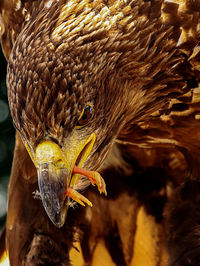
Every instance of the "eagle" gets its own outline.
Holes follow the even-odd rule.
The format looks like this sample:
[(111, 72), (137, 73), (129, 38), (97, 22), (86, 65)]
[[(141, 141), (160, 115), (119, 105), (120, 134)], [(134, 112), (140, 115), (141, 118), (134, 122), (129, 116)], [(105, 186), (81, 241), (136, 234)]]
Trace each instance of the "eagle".
[(0, 34), (1, 46), (8, 63), (7, 72), (7, 84), (9, 105), (16, 132), (16, 141), (12, 168), (8, 192), (8, 209), (6, 225), (1, 238), (0, 255), (6, 250), (11, 265), (104, 265), (130, 266), (157, 265), (200, 265), (200, 215), (199, 211), (200, 142), (200, 0), (6, 0), (0, 0)]

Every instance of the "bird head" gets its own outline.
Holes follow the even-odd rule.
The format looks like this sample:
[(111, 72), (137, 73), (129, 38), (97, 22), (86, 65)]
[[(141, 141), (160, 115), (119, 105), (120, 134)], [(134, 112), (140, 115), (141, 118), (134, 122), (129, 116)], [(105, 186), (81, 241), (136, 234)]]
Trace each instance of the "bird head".
[[(39, 188), (44, 207), (49, 217), (57, 227), (61, 227), (65, 222), (69, 199), (66, 195), (67, 188), (72, 188), (79, 191), (84, 190), (88, 183), (82, 181), (78, 175), (72, 173), (75, 165), (91, 170), (99, 170), (118, 133), (123, 126), (125, 112), (128, 108), (126, 102), (128, 95), (123, 94), (124, 88), (128, 86), (127, 82), (122, 80), (118, 72), (117, 63), (122, 52), (118, 49), (114, 49), (117, 34), (114, 30), (110, 37), (110, 30), (105, 28), (107, 21), (99, 17), (98, 10), (93, 12), (90, 5), (88, 11), (80, 10), (80, 6), (76, 5), (73, 10), (68, 4), (59, 5), (58, 0), (47, 7), (42, 3), (33, 10), (33, 15), (17, 38), (9, 59), (7, 79), (8, 95), (11, 112), (14, 123), (37, 170)], [(90, 15), (91, 15), (94, 23), (91, 23)]]
[[(166, 41), (173, 36), (172, 27), (162, 24), (161, 18), (147, 19), (145, 13), (147, 9), (133, 1), (88, 1), (84, 0), (70, 1), (61, 0), (57, 1), (48, 0), (46, 1), (34, 1), (21, 30), (13, 46), (8, 63), (7, 81), (8, 95), (11, 113), (14, 123), (37, 170), (39, 187), (43, 204), (48, 215), (56, 226), (60, 227), (65, 223), (69, 200), (66, 194), (67, 190), (83, 191), (88, 186), (88, 182), (84, 181), (73, 171), (75, 166), (93, 171), (99, 171), (116, 138), (126, 139), (132, 135), (134, 126), (137, 122), (142, 121), (166, 105), (166, 98), (170, 97), (169, 88), (173, 91), (173, 86), (167, 85), (173, 78), (179, 56), (172, 58), (175, 42)], [(149, 7), (148, 3), (143, 4)]]

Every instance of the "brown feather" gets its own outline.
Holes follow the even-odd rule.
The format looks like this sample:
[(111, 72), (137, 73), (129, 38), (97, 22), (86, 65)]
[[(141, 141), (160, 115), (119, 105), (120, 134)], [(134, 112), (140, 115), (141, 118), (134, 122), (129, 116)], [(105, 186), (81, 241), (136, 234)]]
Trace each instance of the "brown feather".
[[(198, 187), (200, 169), (199, 164), (200, 140), (200, 95), (199, 91), (200, 69), (199, 65), (200, 47), (200, 5), (198, 0), (112, 1), (89, 1), (85, 0), (69, 1), (11, 1), (3, 0), (0, 4), (0, 36), (3, 50), (9, 64), (7, 81), (10, 106), (14, 122), (23, 137), (33, 149), (43, 139), (53, 139), (62, 146), (73, 131), (76, 121), (86, 103), (91, 102), (94, 106), (95, 114), (92, 121), (84, 132), (82, 137), (92, 132), (96, 132), (97, 140), (86, 166), (90, 169), (101, 171), (108, 184), (108, 200), (96, 195), (93, 191), (88, 193), (89, 198), (96, 204), (91, 211), (88, 207), (79, 222), (82, 231), (79, 235), (84, 258), (88, 265), (93, 263), (96, 246), (103, 240), (113, 262), (117, 265), (139, 265), (144, 257), (143, 264), (151, 261), (153, 265), (166, 265), (165, 244), (168, 240), (168, 254), (171, 265), (183, 251), (180, 243), (185, 241), (187, 250), (193, 239), (197, 243), (199, 238), (193, 232), (195, 222), (199, 224), (198, 214), (194, 219), (194, 223), (189, 223), (191, 231), (190, 238), (185, 234), (184, 224), (180, 235), (174, 240), (170, 228), (177, 230), (176, 223), (179, 218), (168, 206), (167, 218), (163, 214), (168, 204), (178, 210), (188, 213), (188, 222), (195, 213), (189, 207), (196, 206), (190, 196), (193, 190), (193, 184), (188, 188), (186, 209), (182, 208), (185, 199), (178, 194), (178, 204), (172, 197), (173, 191), (183, 191), (179, 186), (189, 178)], [(68, 225), (77, 226), (73, 216), (62, 229), (55, 229), (46, 216), (39, 202), (32, 198), (32, 193), (37, 187), (35, 170), (18, 135), (9, 190), (9, 202), (6, 237), (11, 263), (18, 266), (22, 260), (30, 262), (31, 254), (38, 253), (36, 245), (43, 247), (50, 237), (57, 255), (62, 240), (67, 251), (65, 255), (62, 246), (59, 251), (61, 263), (65, 258), (67, 266), (69, 262), (69, 251), (72, 246), (74, 231), (69, 229)], [(183, 265), (183, 258), (186, 265), (198, 265), (198, 249), (184, 254), (176, 265)], [(144, 217), (149, 237), (153, 244), (145, 244), (145, 236), (139, 233), (141, 220), (137, 217)], [(146, 255), (138, 255), (138, 246), (140, 242), (144, 243)], [(37, 231), (48, 235), (38, 240)], [(17, 246), (13, 247), (13, 243), (16, 239)], [(31, 212), (24, 214), (31, 207)], [(61, 241), (56, 241), (55, 236)]]

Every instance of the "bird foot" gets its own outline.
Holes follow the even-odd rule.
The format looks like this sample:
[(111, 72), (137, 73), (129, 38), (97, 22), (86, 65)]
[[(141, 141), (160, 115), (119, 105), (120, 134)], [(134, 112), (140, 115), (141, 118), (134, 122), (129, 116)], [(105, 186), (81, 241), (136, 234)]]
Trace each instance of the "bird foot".
[(66, 194), (67, 196), (71, 198), (75, 201), (82, 205), (82, 206), (86, 206), (85, 205), (84, 203), (88, 204), (91, 208), (92, 207), (92, 203), (85, 197), (81, 194), (75, 190), (71, 188), (68, 188)]
[[(73, 170), (73, 174), (79, 174), (84, 176), (87, 177), (93, 186), (97, 185), (100, 194), (102, 194), (102, 191), (107, 197), (106, 185), (104, 180), (98, 172), (94, 171), (90, 171), (74, 166)], [(92, 203), (85, 197), (81, 194), (75, 190), (71, 188), (68, 188), (66, 194), (69, 197), (83, 206), (85, 206), (85, 203), (90, 206), (92, 207)]]
[(98, 189), (101, 195), (103, 192), (107, 197), (106, 185), (104, 180), (99, 173), (95, 171), (91, 171), (80, 168), (76, 166), (74, 166), (73, 170), (73, 174), (80, 174), (88, 178), (91, 183), (93, 186), (97, 185)]

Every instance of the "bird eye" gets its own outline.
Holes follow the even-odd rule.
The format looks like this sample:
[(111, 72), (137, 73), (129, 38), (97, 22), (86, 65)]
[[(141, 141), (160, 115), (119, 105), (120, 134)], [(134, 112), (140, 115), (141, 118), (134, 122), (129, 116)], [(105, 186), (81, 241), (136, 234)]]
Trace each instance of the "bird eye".
[(86, 125), (89, 120), (90, 119), (91, 119), (93, 114), (93, 110), (92, 106), (89, 105), (85, 107), (82, 112), (78, 120), (77, 127), (81, 127), (85, 125)]

